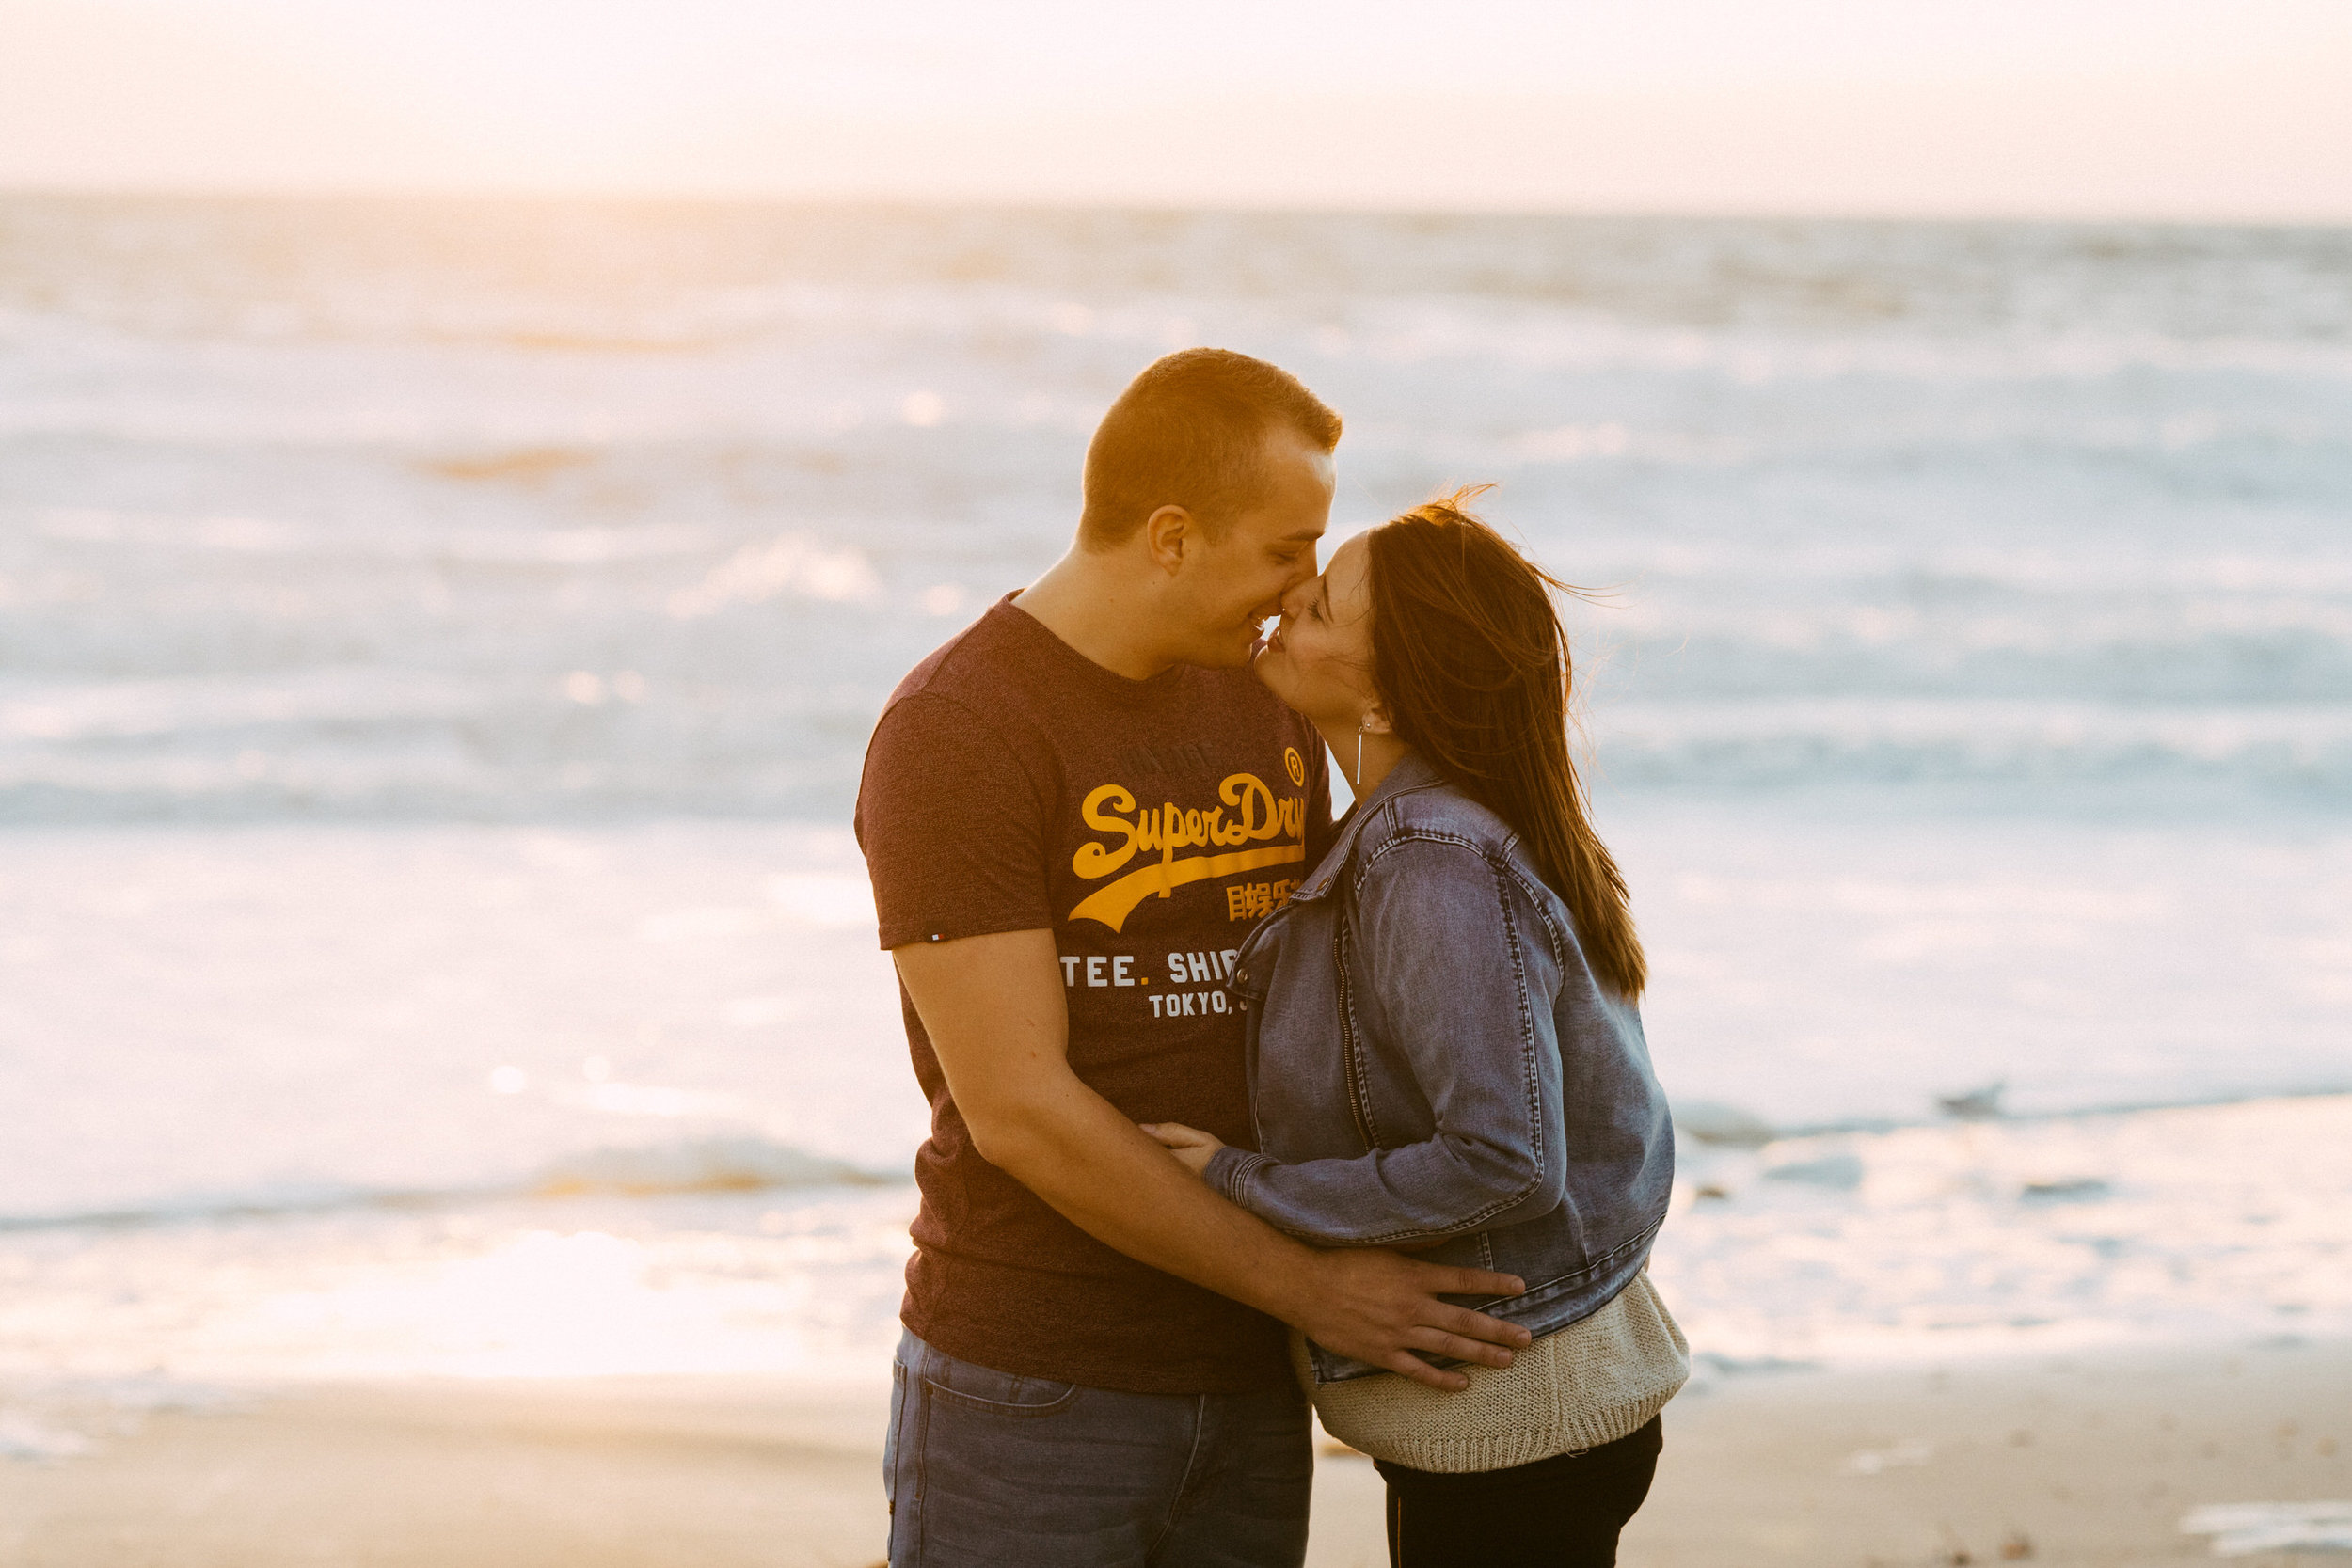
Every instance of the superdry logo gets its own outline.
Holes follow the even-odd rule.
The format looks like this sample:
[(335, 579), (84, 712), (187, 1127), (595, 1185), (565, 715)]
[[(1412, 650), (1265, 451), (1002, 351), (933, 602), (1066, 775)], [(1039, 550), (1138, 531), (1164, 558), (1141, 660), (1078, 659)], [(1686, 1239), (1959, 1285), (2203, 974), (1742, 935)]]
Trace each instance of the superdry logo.
[[(1071, 911), (1070, 920), (1091, 919), (1118, 931), (1141, 900), (1201, 879), (1304, 860), (1305, 798), (1278, 796), (1253, 774), (1238, 773), (1224, 779), (1217, 793), (1224, 805), (1204, 811), (1185, 809), (1172, 802), (1136, 812), (1133, 792), (1116, 784), (1100, 786), (1085, 797), (1081, 816), (1089, 829), (1118, 836), (1117, 844), (1087, 843), (1074, 853), (1073, 870), (1089, 880), (1112, 876), (1140, 852), (1158, 851), (1159, 859), (1095, 891)], [(1279, 841), (1256, 848), (1234, 847), (1224, 853), (1178, 857), (1179, 848), (1237, 847), (1268, 840)]]

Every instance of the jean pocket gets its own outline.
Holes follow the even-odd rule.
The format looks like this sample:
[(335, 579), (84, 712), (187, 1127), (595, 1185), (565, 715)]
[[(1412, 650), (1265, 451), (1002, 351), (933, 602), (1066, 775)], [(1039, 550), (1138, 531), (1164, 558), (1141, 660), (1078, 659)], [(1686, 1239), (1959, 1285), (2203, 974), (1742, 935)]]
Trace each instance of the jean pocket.
[(1071, 1405), (1080, 1391), (1080, 1386), (1056, 1380), (1012, 1374), (954, 1358), (932, 1349), (920, 1372), (927, 1390), (933, 1397), (976, 1412), (1016, 1418), (1035, 1418), (1052, 1415)]

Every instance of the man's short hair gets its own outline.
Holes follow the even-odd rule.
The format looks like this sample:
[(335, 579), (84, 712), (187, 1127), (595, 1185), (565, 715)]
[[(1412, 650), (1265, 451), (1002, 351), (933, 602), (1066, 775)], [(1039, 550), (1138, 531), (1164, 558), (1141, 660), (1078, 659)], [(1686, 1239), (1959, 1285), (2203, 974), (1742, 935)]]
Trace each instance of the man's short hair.
[(1340, 440), (1343, 420), (1294, 376), (1275, 365), (1232, 351), (1198, 347), (1168, 355), (1140, 372), (1106, 412), (1090, 441), (1086, 459), (1080, 541), (1091, 549), (1123, 544), (1152, 513), (1166, 505), (1184, 507), (1215, 535), (1233, 514), (1247, 508), (1263, 483), (1264, 438), (1273, 428), (1291, 427), (1328, 452)]

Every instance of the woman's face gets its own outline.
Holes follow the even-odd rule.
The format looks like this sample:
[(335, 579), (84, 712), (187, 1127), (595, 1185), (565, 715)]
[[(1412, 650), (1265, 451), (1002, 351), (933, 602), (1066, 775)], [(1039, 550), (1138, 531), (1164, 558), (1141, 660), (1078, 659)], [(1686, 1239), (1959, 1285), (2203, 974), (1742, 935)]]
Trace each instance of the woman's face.
[(1373, 681), (1372, 613), (1368, 544), (1360, 533), (1339, 546), (1323, 574), (1294, 588), (1283, 598), (1280, 624), (1253, 663), (1259, 678), (1291, 707), (1319, 724), (1353, 729), (1378, 702)]

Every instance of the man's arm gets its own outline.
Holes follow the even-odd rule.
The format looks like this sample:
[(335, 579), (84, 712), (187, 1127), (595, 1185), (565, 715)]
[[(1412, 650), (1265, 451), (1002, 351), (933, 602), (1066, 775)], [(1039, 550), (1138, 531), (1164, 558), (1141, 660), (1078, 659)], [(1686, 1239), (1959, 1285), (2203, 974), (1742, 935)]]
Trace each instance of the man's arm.
[(1525, 1288), (1512, 1276), (1423, 1263), (1377, 1249), (1317, 1251), (1283, 1235), (1213, 1193), (1165, 1149), (1077, 1078), (1067, 1060), (1067, 1014), (1059, 962), (1051, 930), (1039, 929), (898, 947), (892, 954), (978, 1151), (1087, 1232), (1130, 1257), (1263, 1310), (1299, 1328), (1327, 1349), (1442, 1388), (1464, 1388), (1466, 1378), (1427, 1365), (1413, 1350), (1499, 1367), (1530, 1339), (1524, 1328), (1437, 1300), (1438, 1293), (1502, 1295)]

